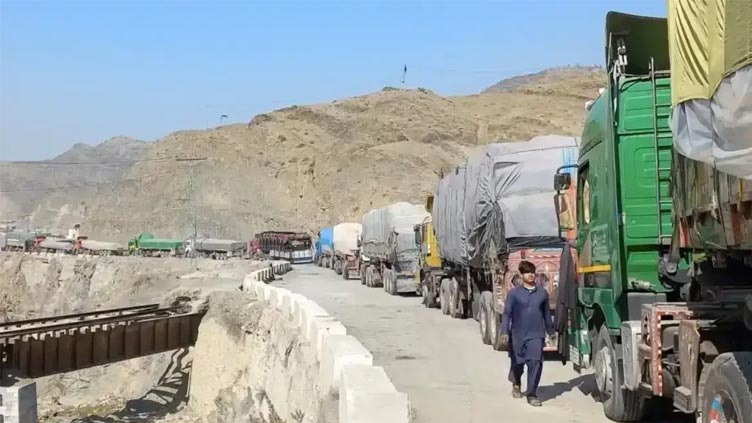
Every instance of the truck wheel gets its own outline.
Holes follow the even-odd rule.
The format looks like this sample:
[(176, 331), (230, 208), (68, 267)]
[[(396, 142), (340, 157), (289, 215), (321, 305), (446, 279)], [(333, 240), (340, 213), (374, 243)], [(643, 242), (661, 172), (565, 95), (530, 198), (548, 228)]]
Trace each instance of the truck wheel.
[(361, 285), (365, 285), (366, 283), (366, 273), (367, 267), (365, 270), (361, 265), (360, 271), (360, 275)]
[(342, 273), (342, 265), (341, 260), (336, 260), (334, 264), (334, 268), (335, 272), (337, 275), (341, 275)]
[(491, 339), (490, 326), (492, 326), (491, 321), (491, 314), (493, 311), (491, 306), (492, 300), (492, 294), (488, 291), (484, 291), (481, 295), (480, 299), (479, 320), (479, 326), (481, 334), (482, 342), (487, 345), (491, 345)]
[(450, 315), (454, 318), (465, 318), (465, 308), (462, 306), (464, 305), (460, 297), (460, 289), (459, 284), (455, 278), (452, 279), (449, 286), (449, 301)]
[(501, 315), (492, 309), (490, 314), (489, 325), (489, 330), (492, 348), (496, 351), (507, 351), (507, 344), (504, 344), (501, 340)]
[(425, 277), (422, 282), (421, 290), (423, 295), (423, 302), (426, 308), (436, 308), (437, 304), (436, 297), (432, 284), (429, 284), (428, 280), (430, 277), (430, 275)]
[(347, 266), (344, 266), (343, 265), (341, 274), (342, 274), (344, 280), (348, 280), (349, 278), (349, 271), (347, 268)]
[(607, 326), (602, 325), (597, 336), (595, 354), (595, 371), (596, 387), (603, 405), (604, 413), (609, 419), (619, 422), (631, 422), (641, 420), (645, 413), (645, 401), (639, 392), (627, 390), (622, 388), (623, 383), (621, 374), (616, 357), (616, 353)]
[(752, 423), (752, 352), (728, 352), (720, 355), (713, 361), (704, 388), (702, 404), (702, 423), (719, 422)]
[(443, 315), (449, 315), (449, 279), (442, 279), (440, 286), (440, 308)]

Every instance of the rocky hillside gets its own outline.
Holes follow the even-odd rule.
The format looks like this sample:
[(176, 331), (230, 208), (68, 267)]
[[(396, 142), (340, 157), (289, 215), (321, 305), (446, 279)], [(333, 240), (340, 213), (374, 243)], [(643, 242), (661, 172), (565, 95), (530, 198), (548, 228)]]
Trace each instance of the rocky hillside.
[(144, 230), (163, 236), (187, 236), (192, 232), (191, 195), (192, 191), (200, 235), (248, 238), (263, 229), (293, 229), (315, 231), (320, 227), (347, 220), (359, 221), (365, 211), (401, 200), (422, 203), (426, 194), (432, 191), (440, 173), (451, 168), (475, 148), (486, 143), (528, 139), (541, 134), (579, 135), (585, 114), (584, 103), (595, 96), (604, 79), (601, 73), (591, 68), (572, 67), (556, 69), (503, 81), (477, 95), (444, 98), (426, 89), (404, 90), (386, 87), (380, 92), (316, 105), (294, 106), (258, 115), (249, 124), (231, 125), (203, 131), (178, 131), (150, 144), (115, 139), (95, 147), (79, 145), (54, 160), (74, 161), (158, 159), (168, 157), (198, 157), (207, 159), (193, 163), (173, 160), (141, 160), (131, 166), (51, 166), (33, 171), (46, 173), (24, 179), (16, 175), (10, 186), (22, 187), (76, 184), (93, 180), (121, 182), (53, 193), (34, 198), (26, 192), (19, 204), (40, 219), (64, 229), (71, 220), (81, 221), (83, 232), (91, 236), (122, 241)]
[(96, 184), (119, 179), (135, 160), (139, 160), (147, 155), (151, 144), (125, 137), (115, 137), (94, 146), (83, 144), (75, 144), (71, 149), (52, 159), (41, 163), (0, 162), (0, 192), (0, 213), (0, 219), (17, 219), (29, 216), (33, 227), (65, 228), (75, 221), (82, 219), (85, 212), (85, 202), (96, 193)]
[[(497, 141), (524, 140), (540, 134), (579, 135), (585, 112), (583, 103), (596, 95), (602, 78), (589, 68), (547, 72), (544, 78), (535, 78), (500, 91), (490, 90), (478, 95), (445, 98), (426, 90), (402, 90), (386, 88), (380, 92), (318, 105), (289, 107), (256, 116), (249, 125), (231, 125), (206, 131), (179, 131), (159, 140), (150, 152), (151, 157), (206, 157), (205, 161), (193, 163), (195, 206), (199, 232), (211, 236), (249, 237), (263, 229), (297, 229), (313, 231), (322, 226), (346, 220), (358, 221), (367, 210), (401, 200), (422, 203), (424, 196), (432, 191), (441, 171), (449, 169), (479, 145)], [(145, 229), (166, 236), (185, 236), (191, 233), (190, 182), (190, 164), (183, 162), (146, 162), (135, 164), (125, 175), (129, 181), (112, 190), (100, 190), (90, 203), (83, 228), (85, 232), (123, 240)]]

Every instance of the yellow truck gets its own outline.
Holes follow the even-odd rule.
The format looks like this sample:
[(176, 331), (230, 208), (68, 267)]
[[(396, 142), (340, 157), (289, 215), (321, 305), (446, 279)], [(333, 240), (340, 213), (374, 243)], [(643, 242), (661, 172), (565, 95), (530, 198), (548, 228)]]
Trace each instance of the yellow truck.
[[(429, 308), (436, 308), (440, 305), (438, 301), (439, 295), (433, 287), (438, 286), (443, 274), (441, 257), (439, 252), (431, 215), (429, 214), (422, 223), (414, 226), (416, 242), (420, 249), (418, 265), (418, 269), (415, 273), (416, 292), (422, 295), (424, 305)], [(425, 205), (426, 211), (430, 213), (433, 205), (433, 195), (427, 197)], [(430, 283), (433, 278), (438, 278), (436, 283)]]

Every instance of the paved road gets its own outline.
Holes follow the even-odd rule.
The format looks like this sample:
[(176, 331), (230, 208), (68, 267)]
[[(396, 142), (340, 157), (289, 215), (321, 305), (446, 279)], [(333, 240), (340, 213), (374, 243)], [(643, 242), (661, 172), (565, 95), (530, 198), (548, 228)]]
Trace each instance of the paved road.
[(592, 378), (578, 374), (560, 362), (545, 362), (539, 395), (544, 404), (537, 410), (521, 400), (511, 398), (511, 386), (506, 379), (509, 363), (506, 353), (496, 352), (481, 342), (477, 323), (473, 319), (459, 320), (442, 315), (439, 310), (423, 308), (418, 297), (390, 296), (381, 289), (362, 286), (358, 280), (345, 281), (331, 271), (310, 265), (297, 267), (274, 285), (282, 286), (311, 298), (340, 320), (348, 328), (348, 333), (356, 337), (374, 354), (374, 365), (383, 366), (398, 390), (408, 394), (415, 413), (416, 423), (479, 423), (509, 421), (525, 421), (513, 419), (540, 419), (553, 418), (556, 423), (599, 423), (609, 421), (603, 416), (601, 406), (589, 396), (593, 385)]

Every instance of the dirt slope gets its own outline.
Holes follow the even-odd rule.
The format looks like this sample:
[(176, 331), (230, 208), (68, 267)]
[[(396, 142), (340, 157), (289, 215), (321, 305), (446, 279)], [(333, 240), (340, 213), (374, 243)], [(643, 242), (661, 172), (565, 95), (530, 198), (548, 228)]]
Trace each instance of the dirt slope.
[[(124, 137), (114, 137), (95, 146), (78, 143), (64, 153), (48, 161), (49, 164), (0, 162), (0, 191), (12, 191), (0, 193), (0, 219), (22, 219), (29, 215), (31, 227), (56, 229), (69, 227), (71, 223), (81, 220), (85, 213), (85, 201), (97, 193), (94, 184), (108, 181), (119, 180), (124, 171), (130, 167), (130, 162), (145, 157), (150, 147), (149, 143)], [(87, 163), (73, 165), (67, 163)]]

